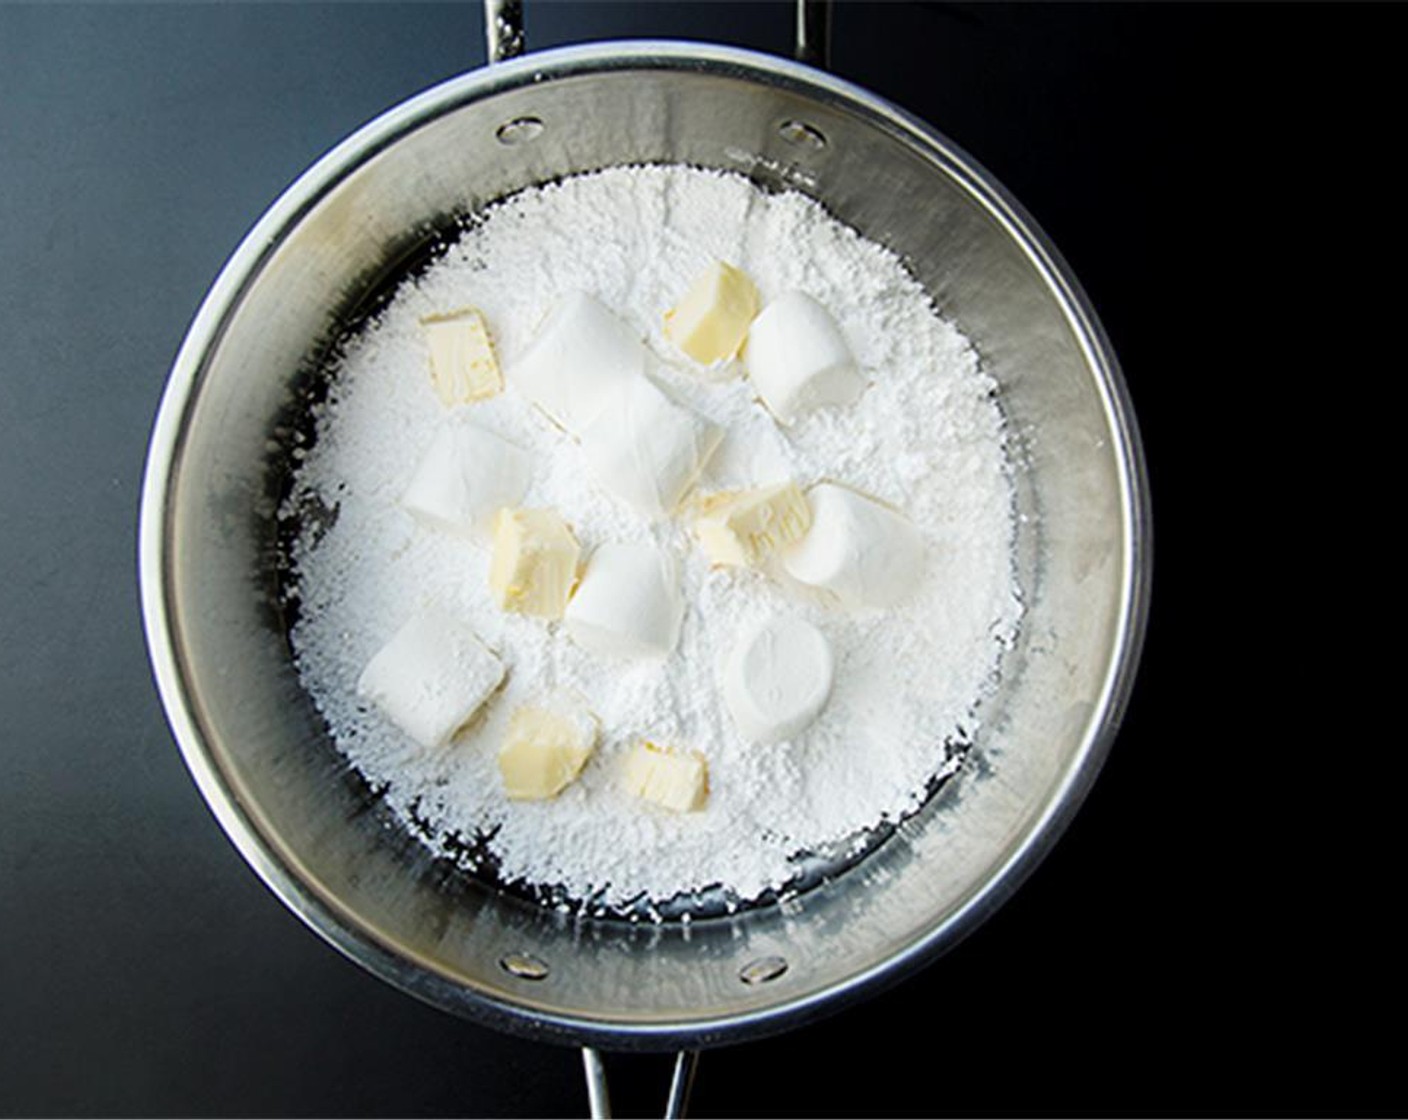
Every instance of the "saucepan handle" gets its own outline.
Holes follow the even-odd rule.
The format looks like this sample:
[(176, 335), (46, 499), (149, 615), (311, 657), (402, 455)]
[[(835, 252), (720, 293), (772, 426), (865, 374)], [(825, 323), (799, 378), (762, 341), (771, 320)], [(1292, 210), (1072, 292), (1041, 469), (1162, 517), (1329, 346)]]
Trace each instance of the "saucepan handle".
[(489, 63), (495, 63), (516, 57), (524, 52), (525, 47), (524, 38), (522, 0), (484, 0), (487, 55)]
[(794, 56), (798, 61), (823, 69), (830, 68), (831, 23), (833, 6), (832, 0), (796, 0), (796, 23)]
[[(821, 68), (829, 68), (832, 0), (796, 0), (796, 19), (794, 55), (797, 60)], [(525, 48), (522, 0), (484, 0), (487, 52), (489, 63), (500, 62), (521, 55)]]
[[(676, 1120), (685, 1116), (690, 1091), (693, 1083), (699, 1055), (697, 1051), (681, 1051), (677, 1054), (664, 1113), (665, 1120)], [(594, 1120), (604, 1120), (612, 1115), (604, 1066), (600, 1053), (593, 1048), (583, 1047), (582, 1054), (588, 1090), (590, 1113)]]
[[(798, 61), (824, 68), (829, 65), (832, 0), (796, 0), (796, 19), (794, 55)], [(487, 54), (490, 64), (520, 56), (525, 50), (522, 0), (484, 0)], [(684, 1116), (698, 1061), (698, 1051), (680, 1051), (677, 1055), (664, 1115), (668, 1120)], [(592, 1118), (610, 1118), (611, 1110), (605, 1071), (601, 1056), (594, 1048), (584, 1047), (582, 1053)]]

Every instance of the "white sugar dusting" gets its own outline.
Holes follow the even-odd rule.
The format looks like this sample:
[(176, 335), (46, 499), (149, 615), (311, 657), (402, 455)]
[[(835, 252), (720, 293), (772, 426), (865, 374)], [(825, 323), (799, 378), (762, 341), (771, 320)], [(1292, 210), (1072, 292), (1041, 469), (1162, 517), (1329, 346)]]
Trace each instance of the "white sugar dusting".
[[(487, 835), (502, 879), (553, 888), (573, 900), (613, 905), (718, 887), (741, 902), (794, 878), (796, 854), (825, 848), (911, 811), (946, 765), (945, 741), (967, 738), (1022, 611), (1012, 563), (1013, 503), (1001, 412), (967, 339), (942, 318), (896, 256), (857, 235), (800, 194), (765, 195), (740, 177), (679, 167), (613, 169), (521, 193), (494, 208), (348, 344), (283, 516), (316, 501), (338, 513), (326, 532), (305, 526), (293, 549), (301, 615), (292, 635), (299, 671), (340, 750), (431, 849), (455, 854), (459, 841)], [(759, 572), (712, 569), (682, 520), (652, 524), (585, 478), (580, 448), (513, 390), (450, 414), (432, 389), (420, 316), (470, 305), (481, 309), (508, 370), (554, 301), (575, 289), (590, 292), (646, 338), (671, 389), (728, 431), (701, 487), (831, 479), (876, 495), (907, 513), (926, 539), (927, 565), (921, 586), (898, 608), (851, 613), (799, 598)], [(535, 466), (524, 505), (555, 508), (570, 522), (586, 551), (608, 541), (651, 539), (678, 559), (687, 606), (678, 649), (664, 661), (634, 662), (598, 658), (573, 645), (560, 625), (504, 613), (490, 600), (486, 549), (424, 527), (398, 504), (420, 456), (451, 417), (467, 418), (527, 450)], [(808, 292), (836, 317), (870, 385), (856, 404), (816, 412), (782, 429), (753, 397), (747, 379), (707, 380), (689, 371), (663, 338), (661, 316), (715, 258), (740, 266), (755, 282), (764, 302), (794, 288)], [(356, 679), (367, 662), (412, 613), (425, 605), (458, 611), (507, 665), (507, 682), (475, 723), (447, 749), (421, 749), (356, 695)], [(791, 741), (762, 747), (742, 741), (723, 705), (718, 674), (735, 634), (775, 612), (805, 617), (828, 636), (835, 654), (835, 690), (816, 722)], [(601, 718), (602, 740), (579, 780), (550, 802), (508, 802), (495, 757), (515, 707), (558, 685), (580, 690)], [(671, 815), (620, 791), (625, 752), (641, 737), (705, 755), (711, 794), (703, 812)]]

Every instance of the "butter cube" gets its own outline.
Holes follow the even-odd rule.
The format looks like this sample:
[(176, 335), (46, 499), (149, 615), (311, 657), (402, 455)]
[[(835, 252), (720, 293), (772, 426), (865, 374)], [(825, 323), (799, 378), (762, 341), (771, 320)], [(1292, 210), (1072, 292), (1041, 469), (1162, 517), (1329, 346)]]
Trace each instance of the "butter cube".
[(695, 752), (681, 752), (664, 749), (649, 741), (640, 741), (626, 761), (624, 784), (627, 792), (676, 812), (692, 812), (703, 808), (708, 796), (707, 764), (702, 756)]
[(472, 307), (448, 313), (430, 316), (420, 319), (429, 345), (432, 383), (443, 404), (448, 407), (484, 399), (499, 393), (503, 387), (503, 378), (481, 313)]
[(707, 365), (736, 357), (747, 335), (749, 326), (759, 311), (759, 296), (753, 282), (740, 270), (724, 262), (715, 262), (705, 273), (699, 276), (678, 305), (665, 313), (665, 336), (692, 360)]
[(721, 492), (705, 496), (699, 503), (694, 530), (713, 565), (756, 566), (777, 549), (801, 539), (812, 524), (812, 514), (807, 498), (794, 483), (789, 482), (754, 489)]
[(598, 733), (598, 721), (579, 699), (569, 696), (558, 696), (540, 705), (528, 705), (518, 708), (511, 716), (506, 736), (498, 756), (498, 762), (507, 797), (517, 800), (540, 800), (553, 798), (579, 775), (593, 751)]
[(501, 509), (495, 519), (489, 578), (490, 588), (496, 602), (504, 610), (549, 619), (561, 618), (576, 580), (580, 546), (570, 528), (555, 511), (548, 509)]
[(463, 622), (440, 611), (424, 611), (412, 617), (367, 664), (357, 683), (357, 692), (374, 703), (400, 728), (424, 747), (445, 746), (472, 717), (499, 685), (505, 673), (502, 663)]

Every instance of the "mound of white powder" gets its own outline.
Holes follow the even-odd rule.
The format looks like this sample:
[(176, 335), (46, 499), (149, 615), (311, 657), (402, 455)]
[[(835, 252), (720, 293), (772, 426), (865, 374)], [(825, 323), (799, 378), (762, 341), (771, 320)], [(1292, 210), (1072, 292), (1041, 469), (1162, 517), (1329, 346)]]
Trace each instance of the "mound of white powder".
[[(1012, 491), (995, 388), (962, 334), (942, 319), (895, 255), (863, 239), (800, 194), (765, 195), (740, 177), (677, 166), (607, 170), (519, 194), (493, 208), (347, 344), (283, 515), (291, 518), (314, 503), (337, 511), (330, 528), (305, 525), (292, 553), (300, 615), (292, 635), (299, 671), (337, 746), (406, 824), (432, 848), (468, 861), (463, 843), (485, 837), (501, 879), (552, 889), (557, 898), (617, 907), (718, 887), (735, 901), (751, 899), (794, 878), (797, 854), (822, 850), (912, 811), (947, 765), (945, 743), (967, 741), (1022, 611), (1012, 565)], [(927, 541), (923, 583), (899, 608), (855, 614), (796, 599), (757, 571), (711, 568), (683, 521), (650, 523), (591, 482), (576, 444), (512, 389), (511, 370), (548, 308), (574, 289), (590, 292), (642, 335), (667, 364), (659, 373), (679, 395), (728, 431), (700, 486), (706, 490), (781, 481), (839, 480), (904, 509)], [(467, 305), (482, 309), (511, 382), (503, 395), (467, 408), (469, 419), (529, 451), (535, 472), (523, 505), (557, 509), (587, 550), (609, 541), (652, 539), (678, 559), (687, 610), (677, 651), (659, 662), (605, 660), (573, 645), (559, 624), (501, 612), (488, 594), (488, 550), (425, 528), (398, 501), (425, 448), (451, 418), (432, 390), (420, 317)], [(799, 288), (830, 309), (871, 385), (855, 405), (816, 412), (785, 430), (756, 402), (746, 378), (711, 382), (682, 367), (662, 336), (662, 315), (714, 259), (737, 264), (755, 281), (763, 301)], [(506, 685), (479, 721), (447, 750), (419, 748), (355, 693), (363, 666), (415, 610), (430, 604), (456, 608), (508, 666)], [(806, 617), (829, 637), (836, 658), (835, 691), (817, 721), (792, 741), (762, 747), (742, 741), (722, 703), (718, 672), (735, 636), (749, 623), (782, 611)], [(579, 780), (550, 802), (508, 802), (495, 760), (509, 716), (517, 706), (558, 685), (574, 687), (589, 699), (603, 727), (598, 749)], [(624, 754), (640, 737), (705, 755), (711, 794), (702, 812), (673, 815), (623, 793), (619, 783)]]

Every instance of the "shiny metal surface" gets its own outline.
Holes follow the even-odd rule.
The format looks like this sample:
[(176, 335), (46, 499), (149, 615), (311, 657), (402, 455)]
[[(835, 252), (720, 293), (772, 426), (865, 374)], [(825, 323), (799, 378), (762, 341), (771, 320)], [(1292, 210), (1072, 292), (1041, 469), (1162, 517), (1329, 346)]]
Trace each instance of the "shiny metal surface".
[[(1073, 278), (1018, 205), (937, 132), (858, 88), (807, 67), (749, 52), (694, 44), (641, 42), (568, 48), (504, 62), (448, 82), (386, 113), (327, 155), (280, 198), (236, 251), (207, 297), (176, 360), (152, 437), (143, 495), (140, 578), (149, 648), (166, 709), (189, 767), (225, 831), (277, 895), (327, 940), (381, 977), (440, 1007), (532, 1036), (614, 1048), (692, 1049), (794, 1026), (891, 982), (953, 945), (1006, 897), (1051, 844), (1093, 780), (1115, 732), (1137, 660), (1146, 608), (1150, 537), (1142, 454), (1115, 358)], [(420, 845), (383, 824), (371, 799), (334, 752), (291, 666), (277, 594), (275, 505), (320, 348), (383, 277), (462, 215), (526, 185), (605, 166), (652, 161), (682, 162), (743, 172), (767, 189), (794, 187), (821, 199), (836, 216), (903, 255), (943, 311), (967, 331), (1000, 386), (1020, 465), (1018, 567), (1029, 611), (965, 773), (855, 869), (794, 900), (724, 919), (660, 927), (571, 919), (509, 899), (432, 863)], [(764, 985), (741, 982), (740, 968), (767, 956), (787, 960), (788, 970)], [(516, 976), (498, 964), (511, 957), (541, 960), (545, 976)], [(520, 144), (499, 139), (504, 124), (532, 119), (541, 126)], [(790, 143), (781, 127), (801, 123), (825, 142)]]

